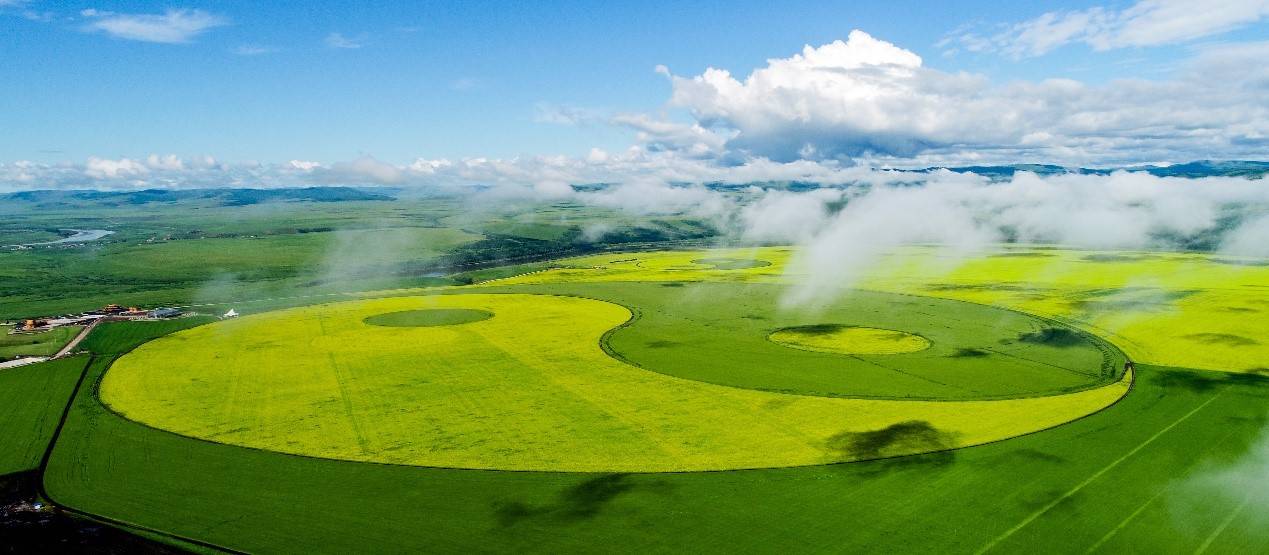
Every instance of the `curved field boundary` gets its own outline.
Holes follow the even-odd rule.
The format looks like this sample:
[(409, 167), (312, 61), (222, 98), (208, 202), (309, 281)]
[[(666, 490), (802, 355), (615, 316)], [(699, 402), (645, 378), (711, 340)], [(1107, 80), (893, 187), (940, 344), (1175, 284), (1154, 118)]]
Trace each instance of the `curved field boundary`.
[[(1102, 379), (1078, 386), (1050, 391), (1033, 395), (1020, 395), (976, 396), (971, 400), (982, 401), (1029, 399), (1066, 395), (1101, 388), (1118, 382), (1124, 376), (1123, 367), (1116, 363), (1116, 358), (1122, 358), (1124, 362), (1130, 361), (1128, 355), (1111, 342), (1072, 323), (1003, 306), (993, 305), (965, 300), (860, 288), (859, 291), (919, 298), (929, 298), (947, 302), (960, 303), (1010, 312), (1032, 318), (1058, 328), (1070, 330), (1092, 344), (1102, 352)], [(566, 296), (618, 304), (631, 312), (630, 319), (604, 333), (600, 339), (600, 347), (611, 357), (631, 366), (675, 378), (704, 383), (734, 387), (672, 374), (648, 367), (619, 353), (611, 347), (610, 342), (612, 335), (624, 328), (634, 325), (642, 316), (642, 311), (637, 307), (610, 299), (573, 294), (551, 293), (553, 295)], [(812, 395), (814, 396), (850, 399), (937, 402), (963, 402), (967, 400), (928, 396), (912, 396), (904, 397), (851, 394), (847, 395)], [(799, 395), (795, 392), (757, 388), (752, 389), (784, 394)], [(469, 293), (462, 290), (453, 290), (437, 293), (448, 295)], [(504, 286), (508, 288), (530, 288), (538, 284)]]
[[(72, 410), (80, 394), (83, 384), (98, 357), (92, 355), (84, 364), (65, 406), (62, 411), (54, 431), (43, 453), (37, 472), (36, 487), (38, 495), (61, 510), (77, 517), (97, 522), (142, 535), (156, 536), (177, 545), (193, 546), (228, 553), (245, 555), (245, 552), (239, 551), (199, 539), (178, 534), (107, 516), (80, 510), (57, 500), (47, 489), (44, 478), (53, 453)], [(100, 403), (97, 393), (97, 388), (104, 373), (103, 371), (92, 387), (92, 400)], [(110, 362), (122, 355), (115, 355)]]
[[(556, 370), (540, 368), (550, 380), (564, 379), (570, 384), (549, 398), (528, 397), (553, 408), (551, 412), (537, 412), (534, 420), (479, 422), (456, 418), (442, 402), (420, 399), (389, 402), (389, 406), (437, 406), (446, 435), (431, 440), (425, 428), (396, 422), (410, 431), (409, 443), (384, 453), (383, 445), (396, 445), (403, 438), (390, 429), (381, 433), (366, 423), (380, 417), (359, 412), (353, 421), (356, 444), (334, 443), (347, 422), (333, 415), (323, 416), (336, 428), (314, 427), (323, 439), (315, 451), (297, 428), (243, 427), (235, 420), (205, 419), (215, 409), (186, 404), (175, 408), (155, 398), (147, 405), (171, 416), (134, 417), (123, 411), (123, 417), (185, 435), (218, 442), (322, 458), (444, 468), (487, 468), (494, 470), (660, 472), (804, 466), (928, 452), (980, 444), (1060, 424), (1102, 408), (1125, 395), (1129, 386), (1112, 398), (1088, 397), (1089, 407), (1041, 402), (1055, 397), (998, 401), (962, 401), (960, 410), (944, 403), (924, 404), (920, 401), (835, 399), (760, 392), (674, 378), (680, 384), (660, 393), (669, 384), (621, 363), (596, 349), (597, 354), (619, 365), (593, 368), (605, 377), (585, 378), (572, 371), (550, 378)], [(878, 451), (858, 451), (856, 447), (832, 447), (836, 437), (849, 442), (861, 434), (924, 416), (932, 421), (925, 424), (936, 439), (923, 439), (914, 444), (895, 444)], [(603, 398), (605, 413), (633, 420), (619, 427), (560, 411)], [(438, 454), (432, 449), (418, 449), (454, 435), (473, 434), (481, 442)], [(694, 416), (684, 421), (672, 413), (647, 412), (641, 407), (658, 406), (658, 394), (676, 398), (675, 411), (690, 411)], [(495, 396), (484, 402), (479, 389), (465, 392), (464, 403), (505, 405), (501, 391), (519, 387), (499, 382)], [(347, 310), (388, 310), (398, 305), (381, 303), (369, 306), (355, 300)], [(639, 453), (653, 446), (682, 454), (651, 456)], [(541, 303), (524, 294), (508, 296), (505, 303)], [(156, 376), (167, 376), (160, 367), (147, 362), (139, 367)], [(578, 350), (580, 368), (589, 368), (594, 356)], [(514, 437), (512, 458), (498, 441)], [(469, 301), (466, 295), (447, 296), (455, 307)], [(795, 408), (786, 411), (785, 399), (801, 399)], [(777, 435), (752, 435), (754, 429), (768, 429)], [(636, 315), (623, 309), (627, 325)], [(739, 416), (751, 426), (733, 426)], [(269, 437), (285, 437), (286, 444), (278, 444)], [(120, 407), (108, 402), (109, 409), (120, 414)], [(560, 436), (570, 426), (584, 427)], [(592, 310), (581, 305), (567, 310)], [(483, 303), (477, 293), (470, 302)], [(549, 311), (537, 317), (555, 318)], [(234, 386), (252, 388), (248, 381)], [(328, 313), (321, 310), (310, 310), (315, 315)], [(523, 325), (513, 318), (508, 325)], [(239, 328), (250, 322), (237, 320)], [(604, 334), (620, 326), (608, 326)], [(1017, 419), (1023, 413), (1034, 418)], [(352, 407), (344, 394), (345, 407)], [(491, 299), (504, 295), (483, 295)]]

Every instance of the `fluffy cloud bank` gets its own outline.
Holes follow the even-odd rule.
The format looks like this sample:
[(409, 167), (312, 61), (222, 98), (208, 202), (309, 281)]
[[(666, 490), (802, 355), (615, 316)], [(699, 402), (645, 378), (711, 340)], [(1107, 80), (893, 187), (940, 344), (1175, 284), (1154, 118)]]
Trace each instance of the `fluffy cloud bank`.
[(608, 152), (594, 148), (586, 157), (542, 156), (509, 158), (473, 158), (457, 160), (419, 158), (407, 164), (393, 164), (368, 156), (336, 163), (296, 160), (275, 164), (222, 162), (210, 157), (183, 159), (172, 155), (111, 159), (91, 157), (84, 163), (39, 163), (27, 161), (0, 164), (0, 192), (36, 189), (77, 189), (130, 190), (150, 188), (269, 187), (328, 185), (427, 187), (509, 187), (532, 188), (547, 184), (621, 183), (646, 179), (675, 183), (795, 181), (837, 185), (865, 180), (888, 173), (831, 161), (797, 161), (781, 163), (759, 158), (724, 167), (712, 160), (683, 157), (674, 152), (655, 152), (636, 146), (621, 152)]
[(673, 89), (671, 104), (688, 109), (700, 127), (727, 139), (714, 151), (728, 151), (732, 159), (759, 156), (781, 161), (841, 159), (887, 164), (948, 160), (968, 161), (1037, 160), (1077, 164), (1205, 158), (1216, 152), (1222, 158), (1263, 156), (1269, 146), (1269, 106), (1263, 101), (1269, 84), (1269, 44), (1241, 44), (1205, 50), (1169, 81), (1121, 80), (1093, 87), (1067, 78), (994, 85), (982, 76), (929, 69), (918, 55), (860, 31), (852, 31), (847, 40), (805, 49), (789, 58), (773, 59), (741, 80), (724, 69), (711, 68), (692, 78), (669, 74)]

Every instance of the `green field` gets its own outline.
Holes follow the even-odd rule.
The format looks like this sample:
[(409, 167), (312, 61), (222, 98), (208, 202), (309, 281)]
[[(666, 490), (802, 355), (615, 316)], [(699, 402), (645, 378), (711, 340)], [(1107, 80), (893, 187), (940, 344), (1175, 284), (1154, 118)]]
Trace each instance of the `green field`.
[[(117, 361), (101, 385), (101, 400), (120, 415), (151, 426), (213, 441), (312, 456), (426, 466), (520, 470), (673, 471), (808, 465), (898, 455), (984, 443), (1053, 426), (1103, 408), (1126, 392), (1126, 382), (1064, 395), (997, 401), (913, 401), (827, 398), (719, 386), (693, 375), (687, 381), (670, 376), (677, 368), (658, 368), (659, 358), (623, 355), (659, 372), (648, 372), (609, 357), (600, 346), (606, 332), (630, 320), (631, 312), (617, 304), (570, 296), (507, 293), (382, 298), (292, 309), (236, 319), (185, 331), (150, 342)], [(377, 326), (374, 317), (455, 308), (490, 313), (492, 318), (443, 326)], [(857, 388), (867, 393), (905, 376), (899, 371), (859, 376), (854, 358), (837, 359), (836, 380), (819, 377), (842, 392)], [(749, 339), (785, 356), (784, 372), (833, 370), (832, 359), (766, 342), (766, 332), (749, 330)], [(911, 422), (920, 420), (928, 436), (864, 449), (853, 443), (859, 436)], [(1090, 374), (1080, 374), (1082, 389), (1097, 381), (1103, 353), (1090, 344), (1063, 348), (1086, 350)], [(1061, 361), (1045, 348), (1022, 343), (1011, 357)], [(645, 289), (661, 294), (662, 305), (634, 305), (643, 314), (672, 305), (682, 292), (664, 298), (669, 289), (653, 285)], [(713, 372), (757, 373), (771, 362), (760, 360), (751, 367), (714, 363)], [(732, 349), (745, 349), (746, 329), (716, 331), (714, 335), (738, 338)], [(965, 381), (984, 381), (986, 368), (977, 364), (961, 371)], [(640, 286), (592, 290), (598, 298), (616, 297)], [(643, 327), (644, 317), (613, 335), (612, 348), (621, 353), (621, 333)], [(1059, 367), (1047, 366), (1047, 373), (1067, 375)], [(658, 406), (675, 406), (674, 412), (648, 410)], [(1113, 379), (1118, 362), (1111, 360), (1108, 378)], [(802, 363), (802, 357), (819, 362), (818, 368)]]
[[(1039, 544), (1055, 551), (1082, 551), (1099, 543), (1101, 551), (1191, 552), (1211, 538), (1210, 552), (1256, 552), (1269, 548), (1261, 513), (1244, 509), (1249, 491), (1225, 487), (1220, 477), (1245, 471), (1238, 463), (1262, 445), (1261, 424), (1269, 415), (1269, 380), (1157, 367), (1142, 367), (1133, 393), (1107, 410), (1053, 430), (987, 446), (896, 460), (789, 469), (663, 474), (491, 472), (361, 464), (291, 456), (200, 441), (154, 430), (109, 413), (90, 394), (81, 394), (45, 479), (54, 500), (83, 510), (241, 550), (326, 552), (430, 550), (621, 551), (752, 551), (770, 549), (973, 552), (995, 542), (1002, 552)], [(1189, 517), (1179, 523), (1172, 512), (1183, 509)], [(100, 378), (105, 361), (93, 367), (93, 378)]]
[(0, 476), (33, 470), (38, 467), (74, 387), (88, 361), (86, 356), (75, 356), (0, 371), (0, 431)]
[[(1144, 253), (1100, 252), (1041, 247), (1008, 246), (984, 256), (947, 260), (933, 247), (914, 246), (896, 250), (858, 278), (857, 288), (961, 300), (1007, 308), (1072, 323), (1108, 340), (1137, 360), (1161, 365), (1227, 371), (1266, 373), (1269, 348), (1269, 317), (1269, 265), (1200, 253)], [(497, 284), (552, 282), (703, 281), (755, 282), (796, 284), (807, 276), (792, 248), (775, 247), (719, 250), (711, 256), (766, 261), (768, 265), (721, 271), (711, 265), (692, 262), (703, 257), (699, 252), (640, 253), (628, 256), (606, 254), (563, 260), (558, 268), (501, 280)]]
[[(834, 323), (794, 326), (777, 329), (767, 336), (768, 340), (788, 347), (816, 352), (849, 355), (890, 355), (922, 351), (931, 347), (931, 341), (917, 334), (894, 330), (839, 324)], [(961, 358), (986, 356), (991, 354), (984, 350), (967, 347), (956, 351)]]
[[(56, 191), (8, 195), (0, 203), (0, 240), (0, 268), (0, 319), (28, 318), (95, 309), (109, 303), (144, 307), (213, 303), (426, 285), (465, 283), (471, 278), (457, 274), (569, 255), (709, 237), (716, 232), (697, 220), (682, 216), (638, 217), (570, 202), (475, 205), (465, 196), (439, 194), (392, 199), (395, 190), (363, 190), (334, 187), (309, 189), (100, 192)], [(59, 237), (56, 229), (106, 229), (116, 232), (94, 242), (11, 250), (5, 245)], [(588, 237), (583, 230), (598, 226), (610, 231), (602, 237)]]
[[(1202, 255), (1162, 255), (1129, 263), (1076, 251), (1035, 249), (1041, 255), (986, 257), (947, 269), (917, 247), (897, 253), (837, 304), (791, 310), (780, 302), (798, 279), (787, 249), (775, 249), (606, 255), (560, 261), (559, 266), (472, 287), (383, 291), (355, 300), (285, 308), (207, 325), (208, 319), (102, 325), (83, 345), (97, 354), (44, 477), (54, 501), (149, 530), (251, 552), (447, 551), (622, 552), (742, 551), (1007, 552), (1036, 549), (1058, 552), (1262, 552), (1269, 549), (1263, 484), (1269, 380), (1263, 375), (1262, 318), (1221, 319), (1230, 306), (1259, 312), (1269, 278), (1260, 266), (1227, 265)], [(1136, 372), (1120, 379), (1118, 346), (1139, 358)], [(929, 342), (924, 348), (876, 348), (913, 336)], [(1214, 348), (1176, 350), (1175, 345), (1205, 340)], [(792, 330), (795, 347), (770, 340)], [(1183, 360), (1228, 372), (1181, 368)]]
[(77, 326), (62, 326), (48, 331), (35, 333), (9, 333), (12, 326), (0, 326), (0, 361), (21, 356), (52, 356), (79, 333), (83, 327)]

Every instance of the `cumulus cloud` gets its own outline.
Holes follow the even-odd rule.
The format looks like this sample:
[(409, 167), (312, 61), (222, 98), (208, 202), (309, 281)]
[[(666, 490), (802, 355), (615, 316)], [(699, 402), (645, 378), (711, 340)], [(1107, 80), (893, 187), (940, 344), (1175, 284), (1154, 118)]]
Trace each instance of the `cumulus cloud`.
[(91, 21), (85, 27), (88, 31), (103, 32), (114, 37), (129, 40), (158, 43), (187, 43), (212, 28), (226, 25), (230, 22), (224, 17), (195, 9), (169, 9), (161, 14), (127, 14), (89, 9), (81, 10), (81, 15)]
[(1118, 10), (1099, 6), (1078, 10), (1048, 12), (1029, 20), (1006, 26), (997, 32), (986, 35), (966, 30), (955, 32), (940, 42), (944, 47), (959, 48), (976, 52), (995, 51), (1017, 59), (1042, 55), (1068, 44), (1081, 43), (1099, 51), (1129, 47), (1148, 47), (1183, 42), (1224, 33), (1269, 17), (1269, 0), (1210, 0), (1201, 4), (1182, 0), (1142, 0), (1126, 8)]
[(1225, 157), (1264, 155), (1269, 145), (1269, 106), (1263, 102), (1269, 68), (1256, 60), (1269, 56), (1269, 44), (1245, 44), (1205, 49), (1172, 79), (1162, 81), (1120, 80), (1096, 87), (1065, 78), (994, 85), (981, 75), (944, 72), (926, 67), (916, 54), (856, 30), (846, 40), (804, 49), (790, 58), (773, 59), (741, 80), (724, 69), (710, 68), (693, 78), (668, 74), (673, 88), (671, 104), (690, 110), (702, 131), (727, 138), (724, 147), (732, 158), (768, 157), (777, 161), (847, 159), (876, 164), (933, 161), (1036, 160), (1078, 164), (1202, 158), (1205, 153), (1219, 152)]
[(117, 160), (103, 159), (94, 157), (90, 157), (85, 164), (84, 175), (91, 178), (102, 179), (110, 179), (143, 175), (149, 172), (149, 168), (140, 162), (125, 158)]
[(637, 130), (636, 138), (644, 147), (654, 151), (674, 151), (692, 157), (704, 157), (715, 156), (721, 153), (725, 144), (725, 138), (695, 123), (680, 123), (655, 119), (645, 114), (619, 114), (610, 120), (615, 124)]

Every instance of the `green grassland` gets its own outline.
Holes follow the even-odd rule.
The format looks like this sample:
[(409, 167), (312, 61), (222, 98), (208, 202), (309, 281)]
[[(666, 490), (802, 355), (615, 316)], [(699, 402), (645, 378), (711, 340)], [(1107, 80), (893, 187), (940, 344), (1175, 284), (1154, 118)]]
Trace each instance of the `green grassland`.
[[(780, 306), (785, 287), (759, 283), (691, 283), (670, 287), (656, 283), (599, 283), (570, 287), (555, 285), (554, 289), (613, 301), (639, 309), (637, 322), (612, 334), (608, 347), (620, 358), (645, 369), (701, 381), (737, 387), (815, 395), (931, 399), (974, 399), (1031, 396), (1077, 390), (1108, 383), (1117, 378), (1123, 361), (1109, 346), (1063, 326), (1019, 313), (963, 302), (858, 290), (830, 305), (801, 310)], [(924, 337), (932, 343), (930, 348), (907, 353), (842, 355), (793, 349), (769, 340), (771, 333), (787, 327), (820, 324), (863, 326), (897, 330)], [(1070, 343), (1027, 341), (1031, 334), (1057, 326), (1071, 335)]]
[(27, 229), (14, 227), (16, 228), (0, 229), (0, 246), (4, 246), (53, 241), (61, 239), (63, 235), (56, 229)]
[(50, 356), (54, 354), (79, 333), (82, 328), (78, 326), (64, 326), (43, 332), (33, 333), (9, 333), (13, 326), (0, 326), (0, 360), (10, 359), (19, 356)]
[[(1248, 455), (1263, 447), (1261, 431), (1269, 415), (1269, 380), (1221, 373), (1142, 366), (1133, 393), (1106, 410), (1052, 430), (986, 446), (883, 461), (785, 469), (662, 474), (497, 472), (364, 464), (292, 456), (196, 440), (148, 428), (107, 411), (86, 388), (77, 399), (44, 481), (53, 500), (82, 510), (243, 551), (261, 552), (444, 551), (622, 552), (812, 550), (890, 552), (974, 552), (988, 547), (1003, 553), (1038, 545), (1056, 552), (1192, 552), (1206, 544), (1211, 552), (1262, 552), (1269, 547), (1262, 513), (1246, 508), (1253, 491), (1240, 487)], [(861, 443), (880, 446), (922, 437), (922, 430), (908, 427), (868, 436)], [(95, 362), (90, 379), (99, 380), (109, 361)]]
[[(485, 203), (465, 197), (440, 196), (389, 198), (394, 192), (334, 188), (294, 190), (144, 191), (127, 193), (55, 192), (9, 195), (0, 204), (1, 247), (34, 238), (57, 238), (57, 229), (108, 229), (116, 232), (98, 241), (15, 250), (0, 247), (0, 318), (20, 318), (81, 311), (112, 303), (147, 306), (198, 304), (415, 286), (462, 283), (452, 274), (575, 254), (698, 239), (715, 234), (707, 225), (687, 217), (634, 218), (615, 211), (569, 203)], [(602, 227), (608, 234), (586, 233)]]
[[(786, 346), (798, 349), (824, 353), (852, 355), (886, 355), (916, 352), (927, 349), (932, 345), (929, 340), (919, 335), (895, 330), (838, 324), (814, 324), (780, 328), (767, 335), (768, 340)], [(956, 352), (961, 358), (987, 356), (988, 352), (971, 348), (965, 348)]]
[(57, 424), (88, 359), (86, 356), (77, 356), (0, 370), (0, 453), (0, 476), (33, 470), (37, 467), (48, 446)]
[[(1269, 436), (1269, 378), (1264, 370), (1269, 269), (1201, 254), (1101, 253), (1044, 248), (1013, 249), (950, 263), (926, 247), (902, 249), (860, 278), (843, 306), (789, 314), (777, 302), (803, 275), (795, 253), (783, 248), (605, 254), (482, 274), (499, 279), (473, 287), (377, 292), (359, 301), (293, 308), (166, 334), (207, 320), (102, 325), (84, 344), (97, 353), (43, 478), (48, 494), (59, 503), (145, 528), (251, 552), (309, 551), (733, 552), (737, 551), (1000, 552), (1263, 552), (1269, 549), (1263, 479)], [(775, 330), (816, 325), (877, 327), (929, 337), (930, 349), (875, 358), (912, 357), (911, 363), (874, 373), (798, 372), (816, 357), (835, 357), (843, 367), (860, 368), (872, 356), (819, 353), (777, 345), (767, 339)], [(927, 400), (899, 400), (882, 388), (925, 352), (966, 366), (945, 376), (957, 389), (922, 382)], [(441, 326), (374, 326), (364, 321), (377, 315), (436, 309), (486, 310), (493, 318)], [(1138, 359), (1131, 391), (1114, 393), (1101, 337)], [(717, 335), (734, 342), (717, 348), (733, 365), (672, 365)], [(1014, 384), (973, 363), (981, 354), (1019, 360)], [(781, 353), (790, 372), (763, 374), (744, 360)], [(197, 360), (170, 360), (177, 343)], [(710, 312), (730, 310), (735, 319), (715, 319)], [(932, 361), (922, 376), (935, 377), (940, 367)], [(1055, 361), (1048, 374), (1031, 363)], [(827, 445), (847, 456), (824, 458)], [(651, 472), (726, 468), (718, 472)]]

